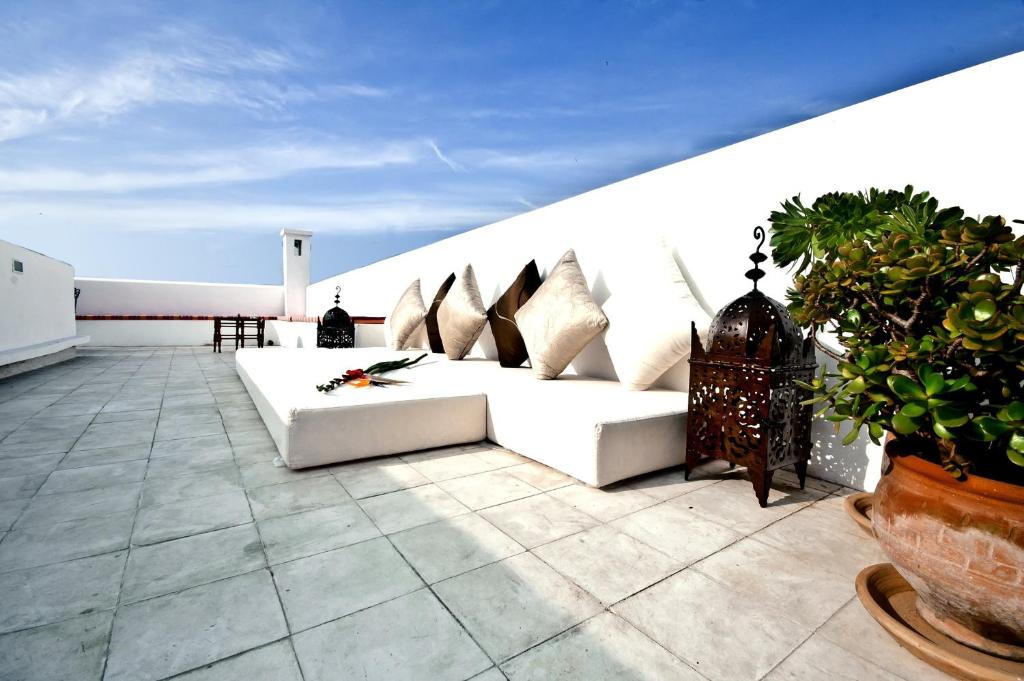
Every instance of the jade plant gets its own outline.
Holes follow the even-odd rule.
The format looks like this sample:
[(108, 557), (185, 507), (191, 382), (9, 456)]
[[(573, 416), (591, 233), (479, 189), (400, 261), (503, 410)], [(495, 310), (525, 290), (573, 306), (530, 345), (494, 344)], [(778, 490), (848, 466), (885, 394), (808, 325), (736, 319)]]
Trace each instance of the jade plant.
[[(939, 208), (938, 200), (909, 186), (904, 190), (824, 194), (808, 207), (796, 196), (770, 215), (772, 256), (776, 265), (794, 268), (794, 283), (788, 294), (788, 307), (796, 322), (810, 331), (819, 350), (835, 360), (836, 368), (801, 386), (815, 394), (808, 402), (822, 406), (818, 413), (839, 426), (850, 423), (844, 442), (852, 443), (863, 429), (876, 444), (888, 431), (911, 450), (940, 464), (957, 479), (972, 473), (1024, 485), (1024, 295), (1024, 236), (1017, 236), (1003, 217), (970, 218), (959, 207)], [(832, 333), (832, 344), (822, 337)]]

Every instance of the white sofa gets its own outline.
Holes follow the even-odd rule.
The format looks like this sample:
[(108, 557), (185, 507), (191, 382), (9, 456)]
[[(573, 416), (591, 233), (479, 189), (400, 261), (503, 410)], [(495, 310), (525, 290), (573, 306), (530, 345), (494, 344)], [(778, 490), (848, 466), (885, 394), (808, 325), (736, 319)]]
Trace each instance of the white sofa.
[(537, 380), (528, 368), (507, 369), (488, 359), (451, 360), (433, 353), (416, 366), (390, 375), (410, 382), (406, 385), (386, 388), (341, 388), (324, 395), (314, 388), (350, 368), (363, 367), (377, 361), (417, 355), (423, 351), (393, 351), (382, 348), (340, 349), (240, 349), (236, 355), (236, 368), (288, 467), (299, 468), (479, 441), (486, 439), (597, 487), (684, 462), (687, 393), (669, 390), (627, 391), (614, 381), (568, 375), (552, 381)]

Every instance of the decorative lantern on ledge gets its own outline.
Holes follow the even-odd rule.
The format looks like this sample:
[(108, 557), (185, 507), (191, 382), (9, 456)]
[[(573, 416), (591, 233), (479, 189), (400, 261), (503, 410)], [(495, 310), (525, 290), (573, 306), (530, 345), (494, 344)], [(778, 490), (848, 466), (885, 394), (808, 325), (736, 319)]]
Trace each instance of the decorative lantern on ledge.
[(716, 315), (711, 325), (705, 350), (693, 324), (685, 472), (687, 477), (704, 456), (746, 466), (761, 507), (765, 507), (774, 471), (785, 466), (794, 465), (803, 489), (811, 447), (811, 406), (799, 404), (812, 396), (794, 381), (812, 381), (816, 367), (811, 336), (806, 339), (783, 305), (757, 290), (757, 281), (765, 275), (760, 266), (768, 257), (760, 252), (765, 240), (764, 228), (756, 227), (753, 235), (760, 240), (756, 250), (750, 257), (755, 266), (744, 275), (754, 282), (753, 290), (729, 304)]
[(336, 286), (335, 305), (324, 314), (322, 320), (318, 319), (317, 332), (317, 347), (332, 348), (354, 348), (354, 323), (348, 313), (339, 307), (340, 299), (340, 286)]

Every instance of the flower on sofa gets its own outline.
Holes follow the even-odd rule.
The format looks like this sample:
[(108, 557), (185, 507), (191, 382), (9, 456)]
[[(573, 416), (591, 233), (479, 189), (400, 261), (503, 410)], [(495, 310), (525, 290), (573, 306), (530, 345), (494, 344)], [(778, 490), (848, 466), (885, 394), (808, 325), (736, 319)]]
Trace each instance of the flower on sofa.
[(319, 392), (327, 393), (342, 385), (350, 385), (354, 387), (385, 386), (403, 384), (407, 382), (405, 381), (385, 377), (381, 375), (398, 369), (411, 367), (428, 355), (425, 353), (414, 359), (406, 358), (399, 360), (386, 361), (373, 364), (365, 369), (358, 368), (346, 370), (342, 377), (334, 378), (324, 384), (315, 386)]

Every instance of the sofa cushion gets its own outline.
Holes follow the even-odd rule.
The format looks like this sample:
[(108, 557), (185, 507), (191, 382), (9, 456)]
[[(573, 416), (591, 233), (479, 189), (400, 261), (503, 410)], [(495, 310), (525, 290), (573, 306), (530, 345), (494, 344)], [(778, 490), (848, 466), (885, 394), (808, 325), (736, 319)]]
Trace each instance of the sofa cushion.
[(633, 269), (630, 275), (617, 285), (615, 291), (602, 307), (609, 321), (604, 339), (617, 376), (623, 387), (632, 390), (646, 390), (669, 369), (689, 356), (691, 347), (691, 321), (701, 330), (707, 330), (712, 318), (699, 304), (664, 241), (659, 240), (645, 248), (641, 246), (637, 257), (642, 258), (645, 267)]
[(520, 367), (528, 357), (526, 347), (515, 320), (515, 314), (537, 290), (541, 284), (540, 275), (535, 260), (531, 260), (523, 269), (512, 284), (487, 311), (489, 324), (496, 346), (499, 364), (503, 367)]
[(440, 286), (426, 314), (425, 322), (429, 345), (431, 352), (438, 353), (444, 353), (444, 348), (438, 325), (437, 316), (441, 303), (456, 280), (456, 275), (452, 272)]
[(462, 274), (454, 284), (439, 306), (438, 315), (438, 324), (445, 353), (449, 359), (461, 360), (468, 354), (479, 337), (487, 321), (486, 310), (483, 305), (472, 266), (467, 264)]
[(410, 340), (414, 338), (424, 322), (426, 311), (422, 298), (419, 278), (412, 282), (399, 299), (386, 321), (389, 332), (389, 347), (393, 350), (401, 350), (410, 346)]
[(570, 249), (563, 256), (537, 291), (514, 315), (524, 341), (534, 373), (539, 379), (555, 379), (584, 348), (595, 337), (607, 326), (608, 320), (591, 295), (587, 282), (577, 261), (574, 251)]

